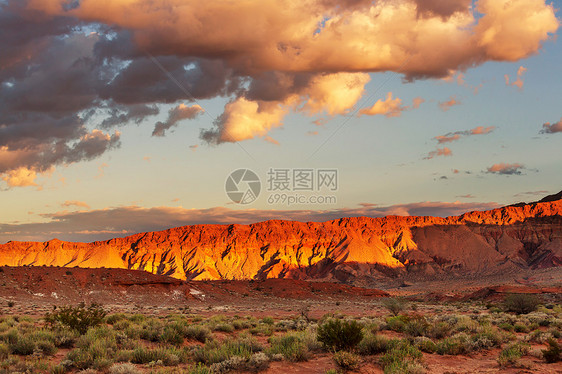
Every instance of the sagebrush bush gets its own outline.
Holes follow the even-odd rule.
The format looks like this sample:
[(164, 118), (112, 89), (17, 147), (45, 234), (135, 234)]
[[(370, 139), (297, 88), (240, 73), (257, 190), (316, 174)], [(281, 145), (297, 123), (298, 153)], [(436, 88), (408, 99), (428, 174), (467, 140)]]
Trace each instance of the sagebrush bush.
[(310, 351), (307, 345), (295, 334), (287, 334), (279, 337), (273, 337), (269, 339), (271, 346), (267, 351), (269, 355), (281, 354), (286, 360), (298, 362), (299, 361), (307, 361), (310, 356)]
[(103, 321), (107, 313), (99, 304), (93, 303), (87, 307), (84, 303), (80, 303), (77, 307), (69, 306), (64, 306), (50, 313), (47, 313), (44, 319), (47, 324), (54, 328), (61, 325), (68, 327), (77, 331), (81, 334), (85, 334), (90, 327), (94, 327), (100, 325)]
[(385, 374), (412, 373), (416, 373), (423, 372), (423, 368), (419, 364), (422, 357), (421, 351), (406, 340), (401, 340), (398, 344), (382, 356), (380, 362), (383, 367)]
[(535, 311), (540, 303), (540, 299), (536, 295), (528, 294), (510, 294), (505, 297), (504, 304), (505, 308), (508, 312), (512, 312), (518, 314), (527, 314), (531, 312)]
[(549, 346), (549, 348), (545, 350), (542, 350), (543, 357), (547, 363), (555, 363), (561, 361), (562, 361), (562, 350), (560, 346), (556, 340), (552, 338), (550, 338), (547, 342)]
[(519, 366), (519, 360), (521, 357), (529, 352), (529, 345), (522, 343), (515, 343), (505, 348), (501, 351), (497, 360), (499, 365), (503, 367), (508, 366)]
[(317, 340), (329, 348), (337, 350), (346, 350), (355, 348), (363, 338), (362, 327), (355, 321), (346, 321), (338, 319), (330, 319), (321, 325), (318, 329), (317, 336)]
[(370, 333), (366, 333), (357, 347), (358, 353), (362, 355), (374, 355), (385, 352), (389, 349), (389, 339), (383, 336), (378, 335)]
[(361, 358), (355, 354), (347, 351), (339, 351), (334, 354), (333, 359), (337, 366), (344, 370), (354, 370), (358, 369), (360, 364)]
[(382, 304), (383, 302), (383, 306), (387, 308), (392, 314), (396, 316), (397, 315), (406, 309), (407, 305), (407, 304), (403, 299), (395, 298), (384, 298)]

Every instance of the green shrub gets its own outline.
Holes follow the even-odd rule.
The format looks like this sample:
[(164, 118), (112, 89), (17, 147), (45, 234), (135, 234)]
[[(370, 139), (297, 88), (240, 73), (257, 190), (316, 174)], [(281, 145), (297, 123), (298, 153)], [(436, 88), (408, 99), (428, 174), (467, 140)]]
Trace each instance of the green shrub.
[(519, 360), (523, 355), (527, 354), (529, 350), (529, 345), (522, 343), (515, 343), (506, 348), (501, 351), (497, 360), (499, 365), (503, 367), (508, 366), (519, 366)]
[(543, 350), (542, 349), (543, 357), (547, 363), (555, 363), (561, 361), (562, 361), (562, 357), (561, 354), (562, 350), (560, 346), (555, 339), (551, 338), (547, 341), (549, 348), (545, 350)]
[(526, 294), (510, 294), (505, 297), (504, 303), (506, 310), (518, 314), (527, 314), (531, 312), (535, 311), (540, 303), (540, 299), (536, 295)]
[(159, 338), (159, 341), (170, 344), (178, 346), (182, 344), (184, 341), (184, 337), (182, 333), (178, 329), (171, 326), (166, 326), (163, 332)]
[(450, 335), (451, 330), (451, 326), (449, 323), (445, 322), (437, 322), (435, 323), (429, 327), (427, 334), (429, 336), (436, 339), (441, 339), (446, 337)]
[(337, 319), (330, 319), (320, 326), (317, 333), (317, 340), (322, 343), (327, 347), (337, 350), (342, 350), (351, 349), (358, 345), (363, 337), (362, 327), (355, 321), (344, 321)]
[(405, 323), (405, 325), (403, 329), (404, 333), (412, 337), (425, 336), (428, 332), (430, 328), (429, 324), (423, 316), (415, 316)]
[(446, 355), (444, 354), (453, 355), (458, 355), (470, 353), (472, 350), (472, 345), (469, 337), (465, 334), (458, 334), (454, 336), (446, 338), (441, 341), (437, 343), (436, 352), (441, 355)]
[(20, 336), (17, 341), (11, 344), (10, 345), (11, 353), (19, 355), (31, 355), (34, 351), (36, 347), (35, 341), (29, 336)]
[(403, 299), (395, 298), (385, 298), (387, 299), (383, 299), (383, 304), (392, 314), (396, 316), (397, 315), (406, 309), (407, 305), (405, 301)]
[(269, 355), (281, 354), (286, 360), (298, 362), (299, 361), (308, 361), (310, 354), (310, 350), (306, 343), (300, 339), (299, 335), (295, 334), (287, 334), (279, 337), (273, 337), (269, 339), (271, 346), (267, 351)]
[(347, 370), (355, 370), (359, 368), (360, 361), (360, 357), (355, 354), (345, 351), (339, 351), (334, 354), (333, 358), (336, 365), (342, 369)]
[(387, 352), (380, 360), (385, 374), (396, 373), (417, 373), (420, 369), (423, 370), (419, 364), (422, 357), (421, 351), (417, 348), (413, 346), (406, 340), (402, 340), (394, 347)]
[(67, 371), (66, 367), (64, 365), (60, 364), (59, 365), (55, 365), (50, 368), (49, 373), (52, 374), (65, 374)]
[(94, 303), (87, 307), (84, 303), (80, 303), (77, 307), (67, 306), (62, 307), (57, 310), (47, 314), (44, 318), (47, 324), (53, 327), (60, 326), (58, 325), (66, 326), (77, 331), (81, 334), (85, 334), (90, 327), (94, 327), (100, 325), (106, 315), (106, 311), (99, 305)]
[(405, 315), (399, 315), (391, 317), (390, 317), (386, 319), (387, 327), (390, 330), (398, 332), (404, 332), (406, 325), (406, 324), (410, 322), (410, 317)]
[(498, 324), (498, 328), (499, 328), (503, 330), (512, 332), (515, 329), (513, 325), (509, 323), (506, 322)]
[(364, 355), (374, 355), (385, 352), (389, 349), (391, 341), (386, 337), (370, 333), (367, 333), (360, 342), (357, 347), (359, 354)]
[(118, 364), (113, 364), (109, 369), (109, 374), (137, 374), (140, 372), (139, 371), (135, 366), (130, 363), (120, 363)]
[(525, 333), (529, 332), (529, 329), (525, 324), (521, 323), (516, 323), (513, 327), (515, 332), (520, 333)]
[(415, 346), (423, 352), (430, 353), (435, 353), (437, 350), (437, 345), (430, 339), (426, 337), (419, 337), (414, 340), (414, 342)]
[(217, 331), (229, 333), (233, 332), (235, 328), (234, 327), (232, 324), (226, 323), (220, 323), (216, 325), (215, 325), (213, 329), (215, 331)]
[(44, 354), (50, 356), (54, 355), (57, 351), (57, 349), (54, 343), (50, 341), (45, 340), (41, 340), (36, 343), (36, 348)]
[(221, 343), (214, 341), (207, 341), (203, 347), (198, 348), (193, 351), (194, 361), (206, 364), (212, 364), (224, 361), (234, 356), (239, 356), (247, 361), (252, 354), (260, 351), (264, 348), (255, 340), (248, 337), (242, 337), (235, 340), (228, 339)]
[(199, 325), (191, 325), (186, 328), (185, 332), (185, 336), (190, 339), (194, 339), (200, 342), (205, 343), (208, 338), (210, 338), (211, 334), (210, 330), (207, 327)]
[(10, 350), (9, 346), (3, 343), (0, 343), (0, 361), (7, 359), (9, 355), (10, 351)]

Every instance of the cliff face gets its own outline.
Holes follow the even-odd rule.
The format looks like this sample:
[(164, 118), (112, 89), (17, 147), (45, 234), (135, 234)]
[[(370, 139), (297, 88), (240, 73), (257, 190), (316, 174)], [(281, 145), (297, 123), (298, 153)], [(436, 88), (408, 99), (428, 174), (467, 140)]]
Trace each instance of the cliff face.
[(405, 273), (429, 276), (439, 273), (489, 273), (527, 268), (562, 266), (562, 199), (507, 207), (483, 212), (472, 212), (448, 218), (422, 217), (346, 218), (322, 223), (283, 221), (276, 220), (247, 225), (199, 225), (180, 227), (158, 232), (149, 232), (102, 242), (86, 243), (69, 243), (55, 239), (44, 243), (32, 242), (10, 242), (0, 246), (0, 265), (18, 266), (27, 265), (39, 266), (43, 265), (139, 269), (183, 279), (240, 279), (263, 278), (332, 279), (348, 282), (362, 282)]

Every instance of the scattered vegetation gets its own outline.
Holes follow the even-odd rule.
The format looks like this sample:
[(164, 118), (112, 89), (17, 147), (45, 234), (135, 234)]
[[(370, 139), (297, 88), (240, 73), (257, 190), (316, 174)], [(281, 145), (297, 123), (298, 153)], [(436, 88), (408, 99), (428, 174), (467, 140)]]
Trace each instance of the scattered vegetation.
[(216, 315), (207, 318), (192, 314), (191, 310), (165, 316), (120, 313), (107, 315), (99, 304), (58, 307), (41, 319), (35, 320), (24, 316), (0, 317), (0, 374), (16, 372), (50, 374), (77, 373), (84, 374), (100, 372), (115, 374), (146, 372), (162, 374), (188, 373), (192, 374), (264, 371), (274, 361), (298, 362), (312, 360), (323, 350), (331, 351), (334, 368), (330, 373), (341, 373), (360, 369), (363, 362), (380, 366), (386, 373), (407, 373), (414, 374), (430, 372), (422, 356), (432, 355), (471, 355), (475, 352), (500, 348), (496, 363), (503, 368), (527, 366), (526, 356), (549, 363), (561, 362), (562, 308), (558, 304), (537, 307), (529, 313), (491, 312), (493, 306), (484, 307), (467, 303), (431, 305), (431, 311), (427, 312), (429, 304), (417, 303), (417, 311), (403, 309), (395, 313), (391, 309), (357, 318), (331, 313), (317, 320), (296, 311), (294, 317), (282, 319)]

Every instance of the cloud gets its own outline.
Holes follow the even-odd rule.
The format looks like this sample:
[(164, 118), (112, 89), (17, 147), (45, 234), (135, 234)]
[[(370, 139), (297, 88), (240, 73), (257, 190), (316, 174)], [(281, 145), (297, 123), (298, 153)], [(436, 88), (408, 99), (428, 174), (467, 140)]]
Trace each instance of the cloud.
[[(52, 167), (92, 159), (119, 146), (118, 135), (109, 135), (113, 140), (91, 152), (84, 150), (80, 142), (100, 131), (128, 123), (137, 124), (158, 113), (163, 104), (178, 106), (180, 102), (225, 97), (229, 101), (215, 126), (202, 133), (203, 138), (215, 144), (266, 136), (268, 131), (280, 126), (285, 115), (293, 111), (313, 116), (324, 113), (330, 116), (348, 113), (362, 96), (371, 72), (398, 72), (407, 80), (445, 77), (452, 71), (462, 71), (489, 61), (517, 61), (538, 53), (544, 43), (555, 34), (559, 26), (554, 7), (540, 0), (480, 0), (474, 5), (469, 0), (392, 0), (375, 2), (364, 0), (312, 0), (305, 2), (282, 0), (216, 1), (204, 2), (189, 0), (119, 0), (108, 2), (93, 0), (74, 1), (70, 7), (68, 0), (5, 0), (0, 2), (0, 170), (2, 176), (21, 167), (39, 174)], [(166, 132), (170, 123), (162, 122), (154, 134)], [(245, 116), (249, 119), (246, 127), (240, 120)]]
[(417, 97), (413, 99), (412, 109), (418, 109), (421, 105), (421, 104), (425, 102), (425, 99), (424, 99), (420, 97)]
[(196, 104), (192, 106), (187, 106), (183, 103), (169, 110), (168, 117), (165, 122), (157, 122), (153, 131), (152, 136), (156, 136), (160, 137), (164, 136), (166, 131), (173, 127), (177, 125), (178, 122), (187, 119), (194, 119), (199, 115), (204, 112), (203, 108)]
[(218, 144), (226, 142), (236, 142), (253, 138), (257, 136), (265, 136), (271, 128), (281, 126), (283, 117), (287, 114), (289, 109), (281, 104), (262, 101), (251, 101), (242, 97), (231, 102), (226, 105), (224, 113), (215, 121), (216, 128), (211, 130), (203, 130), (201, 133), (201, 139), (212, 144)]
[(561, 120), (552, 124), (548, 122), (544, 124), (543, 125), (543, 129), (539, 133), (550, 134), (562, 132), (562, 117)]
[(406, 107), (402, 106), (402, 100), (398, 98), (392, 99), (392, 92), (388, 92), (386, 100), (379, 99), (372, 107), (360, 110), (359, 114), (370, 115), (384, 115), (387, 117), (397, 117), (401, 115), (401, 112), (407, 109)]
[(500, 164), (495, 164), (490, 167), (486, 168), (488, 173), (492, 173), (504, 175), (520, 175), (522, 174), (521, 169), (525, 169), (524, 165), (517, 163), (512, 164), (504, 163), (498, 163)]
[(445, 148), (438, 148), (434, 151), (429, 152), (429, 154), (423, 159), (431, 159), (438, 156), (452, 156), (452, 151), (447, 147), (443, 147)]
[(257, 137), (265, 137), (271, 129), (282, 126), (282, 119), (292, 111), (301, 112), (311, 115), (321, 113), (325, 113), (331, 116), (348, 113), (360, 98), (364, 91), (364, 86), (370, 79), (369, 75), (364, 73), (338, 73), (334, 74), (323, 74), (305, 79), (305, 83), (301, 82), (297, 84), (294, 80), (284, 83), (291, 87), (286, 89), (287, 93), (281, 100), (251, 100), (244, 97), (240, 97), (226, 104), (224, 112), (214, 123), (215, 127), (209, 130), (202, 130), (201, 139), (211, 144), (218, 144), (228, 142), (236, 142)]
[(38, 186), (35, 182), (36, 172), (25, 167), (19, 167), (19, 168), (7, 171), (2, 177), (2, 178), (10, 188), (13, 187), (17, 187)]
[(456, 197), (462, 198), (471, 199), (476, 197), (471, 194), (467, 194), (465, 195), (460, 195)]
[(520, 66), (517, 72), (517, 77), (515, 81), (513, 81), (510, 85), (510, 78), (508, 74), (504, 75), (506, 85), (510, 86), (509, 85), (517, 87), (520, 90), (524, 89), (523, 88), (524, 83), (522, 78), (524, 74), (527, 70), (527, 68)]
[(385, 100), (379, 99), (372, 107), (359, 110), (359, 115), (384, 115), (387, 117), (396, 117), (400, 116), (403, 111), (419, 108), (421, 104), (425, 102), (424, 98), (418, 97), (414, 98), (411, 106), (402, 106), (402, 100), (399, 98), (392, 99), (392, 92), (389, 92)]
[(382, 217), (388, 215), (444, 216), (459, 215), (468, 211), (493, 209), (500, 205), (493, 203), (429, 202), (418, 202), (407, 204), (381, 206), (374, 204), (362, 204), (356, 208), (345, 208), (333, 210), (234, 210), (222, 207), (203, 209), (188, 209), (180, 207), (158, 207), (148, 208), (136, 206), (127, 206), (85, 211), (62, 212), (42, 215), (47, 222), (14, 224), (0, 224), (0, 242), (9, 240), (44, 241), (57, 237), (62, 240), (83, 241), (105, 240), (115, 237), (121, 237), (139, 232), (156, 231), (185, 225), (208, 224), (247, 224), (272, 219), (278, 219), (319, 222), (347, 217)]
[(90, 209), (90, 207), (87, 203), (80, 201), (72, 200), (68, 200), (61, 204), (61, 206), (66, 207), (76, 207)]
[(439, 144), (453, 142), (460, 139), (462, 137), (472, 136), (477, 135), (485, 135), (490, 133), (495, 130), (495, 126), (490, 126), (486, 127), (482, 126), (479, 126), (469, 130), (452, 132), (442, 135), (433, 138), (438, 141)]
[(443, 112), (447, 111), (453, 106), (462, 104), (461, 103), (461, 102), (457, 100), (455, 96), (451, 96), (448, 101), (443, 102), (439, 102), (438, 105)]
[(539, 190), (537, 191), (527, 191), (518, 193), (513, 195), (515, 197), (521, 197), (538, 196), (543, 197), (549, 194), (551, 192), (544, 190)]

